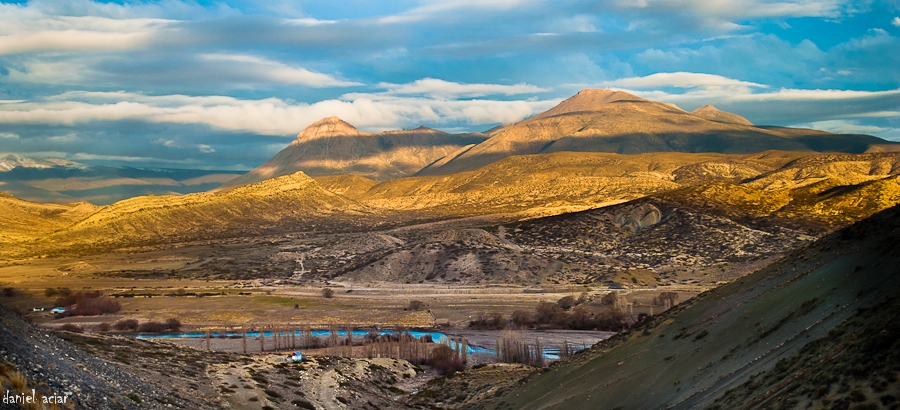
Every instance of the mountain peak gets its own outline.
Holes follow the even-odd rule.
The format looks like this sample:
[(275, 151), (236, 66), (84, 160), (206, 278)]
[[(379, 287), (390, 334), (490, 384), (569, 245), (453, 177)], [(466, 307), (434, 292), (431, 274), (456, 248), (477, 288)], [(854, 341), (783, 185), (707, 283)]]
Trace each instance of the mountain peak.
[(544, 118), (567, 113), (599, 110), (602, 106), (611, 103), (621, 101), (646, 101), (644, 99), (628, 93), (620, 91), (601, 89), (583, 89), (573, 96), (563, 101), (555, 107), (549, 110), (537, 115), (531, 118)]
[(724, 111), (718, 109), (712, 105), (707, 104), (690, 112), (692, 114), (699, 117), (714, 121), (738, 124), (747, 125), (754, 125), (749, 120), (739, 115)]
[(342, 120), (336, 116), (331, 116), (317, 121), (310, 125), (299, 134), (293, 144), (298, 144), (318, 139), (339, 136), (355, 136), (366, 135), (350, 124)]

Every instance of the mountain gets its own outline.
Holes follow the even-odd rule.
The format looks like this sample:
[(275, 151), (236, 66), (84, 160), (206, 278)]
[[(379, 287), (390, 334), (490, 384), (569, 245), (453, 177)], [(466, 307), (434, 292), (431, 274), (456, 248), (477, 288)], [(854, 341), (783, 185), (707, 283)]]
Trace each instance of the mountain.
[(306, 128), (291, 144), (268, 161), (246, 174), (224, 184), (223, 189), (301, 171), (311, 176), (353, 174), (379, 181), (411, 175), (427, 165), (465, 146), (482, 142), (487, 137), (477, 134), (450, 134), (424, 127), (409, 130), (389, 131), (376, 134), (364, 133), (337, 117), (330, 117), (318, 121)]
[(28, 168), (37, 168), (74, 167), (88, 167), (85, 165), (72, 161), (63, 159), (43, 158), (31, 158), (17, 154), (7, 154), (0, 157), (0, 172), (6, 172), (17, 167)]
[[(725, 180), (740, 180), (778, 169), (789, 161), (807, 154), (801, 153), (787, 153), (783, 156), (753, 156), (710, 153), (692, 154), (669, 152), (628, 155), (598, 152), (557, 152), (549, 154), (514, 156), (507, 157), (475, 170), (440, 176), (419, 176), (386, 181), (372, 187), (358, 200), (372, 207), (384, 209), (429, 210), (458, 215), (466, 215), (511, 212), (542, 209), (553, 214), (586, 209), (634, 199), (654, 193), (680, 188), (685, 185), (679, 178), (685, 178), (688, 184)], [(681, 175), (698, 166), (705, 163), (710, 171), (692, 179)]]
[(895, 319), (900, 313), (900, 276), (895, 274), (900, 258), (900, 207), (894, 207), (832, 234), (759, 271), (702, 294), (629, 330), (530, 377), (486, 407), (495, 409), (700, 408), (848, 408), (852, 402), (863, 408), (878, 408), (896, 401), (900, 326)]
[(715, 215), (743, 224), (773, 227), (782, 226), (820, 234), (843, 226), (900, 203), (900, 153), (840, 154), (773, 151), (750, 155), (670, 152), (629, 155), (609, 153), (567, 152), (509, 157), (476, 170), (445, 176), (408, 177), (378, 183), (360, 176), (323, 176), (312, 179), (301, 172), (213, 193), (135, 197), (100, 208), (84, 206), (88, 213), (65, 214), (74, 205), (36, 204), (10, 197), (5, 199), (29, 211), (0, 222), (5, 235), (20, 238), (20, 249), (39, 249), (90, 252), (116, 247), (255, 235), (263, 233), (330, 229), (339, 231), (372, 229), (383, 225), (490, 215), (506, 220), (519, 220), (598, 208), (650, 196), (674, 207), (697, 209), (698, 213)]
[(819, 154), (808, 151), (771, 151), (750, 155), (668, 152), (627, 155), (610, 153), (566, 152), (509, 157), (472, 171), (440, 176), (420, 176), (386, 181), (373, 186), (363, 194), (355, 193), (353, 198), (373, 208), (396, 210), (415, 210), (462, 216), (507, 213), (522, 213), (529, 216), (543, 216), (590, 209), (652, 195), (671, 202), (704, 206), (730, 218), (772, 218), (786, 224), (816, 225), (826, 231), (848, 224), (900, 203), (900, 192), (896, 188), (900, 174), (900, 153), (840, 154)]
[(184, 194), (209, 190), (217, 187), (224, 182), (234, 179), (240, 172), (230, 171), (171, 169), (145, 169), (121, 167), (87, 165), (61, 159), (35, 159), (11, 154), (0, 158), (0, 190), (20, 198), (33, 201), (69, 203), (80, 202), (90, 202), (97, 205), (106, 205), (116, 201), (141, 195)]
[(64, 204), (31, 202), (0, 192), (0, 244), (0, 248), (4, 248), (4, 253), (9, 252), (23, 251), (27, 249), (26, 243), (36, 238), (44, 237), (56, 231), (64, 229), (96, 212), (100, 208), (88, 203), (76, 203)]
[(860, 153), (875, 145), (891, 143), (875, 137), (862, 135), (839, 135), (810, 130), (756, 127), (742, 117), (707, 106), (689, 113), (673, 106), (648, 100), (620, 91), (585, 89), (549, 110), (522, 121), (492, 130), (488, 140), (468, 149), (459, 151), (441, 161), (421, 170), (417, 175), (445, 175), (474, 169), (513, 155), (574, 151), (579, 152), (611, 152), (629, 154), (652, 152), (694, 152), (753, 153), (771, 150), (800, 151), (837, 151)]
[(706, 105), (690, 112), (692, 114), (709, 120), (721, 122), (739, 124), (753, 126), (751, 122), (745, 118), (736, 114), (731, 113), (719, 110), (711, 105)]
[(377, 225), (380, 220), (377, 215), (371, 215), (365, 207), (324, 189), (311, 178), (300, 172), (215, 193), (199, 193), (177, 196), (146, 196), (127, 199), (102, 208), (64, 229), (24, 245), (47, 250), (52, 253), (54, 249), (69, 252), (89, 252), (125, 246), (138, 246), (250, 235), (280, 231), (340, 230), (362, 225), (369, 226)]

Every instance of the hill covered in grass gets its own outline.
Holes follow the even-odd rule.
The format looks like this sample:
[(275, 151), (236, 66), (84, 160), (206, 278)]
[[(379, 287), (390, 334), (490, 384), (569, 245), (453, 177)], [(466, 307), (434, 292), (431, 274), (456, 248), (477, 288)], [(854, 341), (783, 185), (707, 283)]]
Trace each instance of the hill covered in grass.
[(894, 207), (832, 234), (755, 273), (705, 293), (661, 315), (529, 378), (519, 387), (485, 407), (494, 409), (701, 408), (795, 408), (860, 405), (874, 408), (895, 403), (900, 394), (897, 317), (900, 313), (900, 277), (895, 273), (900, 259), (900, 207)]

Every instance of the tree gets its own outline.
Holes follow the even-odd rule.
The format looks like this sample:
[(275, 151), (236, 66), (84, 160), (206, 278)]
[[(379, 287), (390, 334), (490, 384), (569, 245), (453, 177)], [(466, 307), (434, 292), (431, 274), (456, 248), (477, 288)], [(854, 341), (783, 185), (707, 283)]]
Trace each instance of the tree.
[(549, 302), (541, 301), (536, 308), (534, 318), (538, 324), (550, 324), (558, 321), (558, 316), (562, 315), (565, 316), (565, 313), (559, 305)]
[(517, 310), (512, 313), (511, 318), (512, 323), (521, 328), (527, 327), (533, 324), (533, 320), (532, 316), (529, 312), (522, 310)]
[(593, 321), (593, 316), (588, 310), (583, 307), (577, 307), (572, 311), (571, 318), (571, 326), (573, 329), (584, 330), (595, 328), (596, 324), (594, 320)]
[(615, 305), (618, 296), (617, 292), (608, 292), (602, 296), (600, 300), (602, 305)]
[(439, 345), (432, 350), (429, 356), (429, 364), (440, 374), (451, 374), (465, 369), (465, 365), (459, 357), (454, 349), (446, 345)]
[(575, 306), (577, 304), (576, 299), (572, 296), (565, 296), (557, 301), (557, 305), (564, 310), (568, 310)]

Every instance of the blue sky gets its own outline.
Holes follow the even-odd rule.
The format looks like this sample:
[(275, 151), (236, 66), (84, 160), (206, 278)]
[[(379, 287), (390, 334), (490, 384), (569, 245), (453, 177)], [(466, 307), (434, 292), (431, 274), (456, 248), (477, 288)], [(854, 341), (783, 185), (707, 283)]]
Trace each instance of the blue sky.
[(835, 132), (864, 133), (900, 141), (900, 3), (893, 1), (849, 2), (834, 0), (680, 0), (546, 1), (534, 0), (344, 1), (156, 1), (112, 3), (83, 0), (0, 2), (0, 152), (40, 157), (61, 157), (87, 163), (155, 167), (250, 169), (285, 147), (304, 127), (321, 118), (336, 115), (365, 131), (427, 126), (452, 132), (486, 130), (500, 123), (516, 121), (549, 108), (583, 88), (615, 88), (691, 110), (707, 103), (743, 115), (757, 124), (812, 127)]

